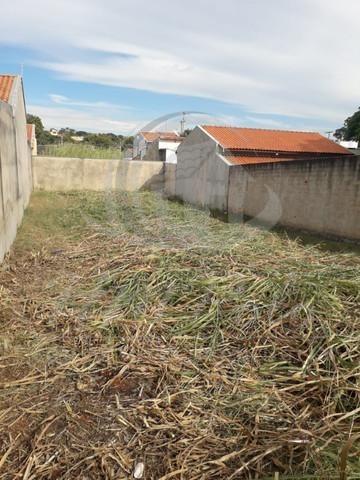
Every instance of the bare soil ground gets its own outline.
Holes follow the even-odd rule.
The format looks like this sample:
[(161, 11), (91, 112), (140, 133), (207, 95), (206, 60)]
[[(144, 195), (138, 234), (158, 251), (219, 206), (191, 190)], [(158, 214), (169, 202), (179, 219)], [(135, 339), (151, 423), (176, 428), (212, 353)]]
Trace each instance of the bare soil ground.
[(187, 479), (294, 478), (360, 478), (360, 361), (360, 262), (357, 252), (342, 244), (313, 244), (245, 226), (224, 224), (191, 208), (162, 200), (156, 194), (55, 194), (35, 193), (12, 251), (0, 269), (0, 479), (44, 480), (49, 479)]

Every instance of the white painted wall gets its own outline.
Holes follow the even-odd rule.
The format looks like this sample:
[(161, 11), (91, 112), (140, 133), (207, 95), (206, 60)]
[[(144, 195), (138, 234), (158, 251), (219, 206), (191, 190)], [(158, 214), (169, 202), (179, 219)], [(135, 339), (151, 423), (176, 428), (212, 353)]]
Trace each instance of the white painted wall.
[[(177, 162), (176, 152), (181, 142), (177, 142), (169, 141), (159, 140), (159, 144), (158, 149), (166, 149), (166, 163), (176, 164)], [(139, 156), (142, 161), (145, 155), (148, 151), (149, 146), (155, 142), (147, 142), (143, 136), (143, 135), (139, 134), (135, 136), (133, 144), (133, 158)]]
[(339, 141), (339, 144), (345, 148), (350, 149), (357, 149), (359, 145), (359, 142), (355, 141)]
[(177, 150), (181, 142), (165, 141), (160, 140), (159, 143), (159, 150), (161, 149), (165, 149), (166, 151), (166, 163), (173, 164), (177, 164)]

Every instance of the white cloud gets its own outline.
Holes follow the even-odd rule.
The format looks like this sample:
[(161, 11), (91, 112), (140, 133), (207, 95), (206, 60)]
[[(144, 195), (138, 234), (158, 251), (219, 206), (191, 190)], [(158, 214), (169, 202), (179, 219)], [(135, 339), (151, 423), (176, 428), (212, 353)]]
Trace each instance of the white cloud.
[(125, 110), (129, 110), (131, 107), (119, 105), (107, 102), (87, 102), (70, 99), (68, 97), (58, 94), (50, 94), (49, 96), (52, 102), (56, 104), (68, 106), (72, 106), (85, 108), (98, 109)]
[[(40, 52), (43, 59), (40, 64), (67, 79), (109, 85), (130, 87), (164, 93), (199, 96), (243, 105), (250, 114), (258, 113), (277, 114), (305, 118), (310, 122), (321, 120), (325, 126), (338, 126), (345, 117), (353, 112), (359, 103), (360, 67), (359, 56), (360, 30), (358, 26), (360, 15), (360, 2), (356, 0), (272, 0), (225, 0), (216, 3), (203, 0), (183, 0), (179, 5), (163, 0), (149, 3), (144, 0), (129, 0), (100, 2), (96, 0), (59, 0), (55, 3), (44, 0), (33, 0), (31, 10), (25, 0), (13, 0), (2, 5), (2, 16), (7, 19), (0, 31), (0, 42), (27, 46)], [(69, 102), (68, 98), (57, 98), (59, 104)]]
[(245, 122), (255, 126), (258, 128), (282, 129), (288, 129), (291, 127), (288, 123), (273, 119), (269, 118), (263, 118), (248, 116), (245, 117)]
[(85, 112), (75, 109), (60, 107), (48, 107), (40, 105), (30, 105), (26, 106), (29, 113), (40, 116), (46, 128), (56, 128), (67, 127), (79, 130), (84, 130), (92, 132), (112, 132), (120, 134), (124, 134), (133, 135), (141, 127), (143, 122), (119, 121), (115, 119), (103, 117), (91, 112)]
[(93, 132), (111, 132), (132, 135), (141, 127), (144, 122), (138, 122), (126, 120), (119, 121), (117, 118), (122, 110), (132, 110), (128, 107), (125, 107), (107, 102), (78, 101), (59, 94), (49, 94), (52, 105), (48, 106), (40, 105), (28, 105), (27, 108), (30, 113), (35, 114), (41, 117), (46, 128), (57, 128), (66, 127)]

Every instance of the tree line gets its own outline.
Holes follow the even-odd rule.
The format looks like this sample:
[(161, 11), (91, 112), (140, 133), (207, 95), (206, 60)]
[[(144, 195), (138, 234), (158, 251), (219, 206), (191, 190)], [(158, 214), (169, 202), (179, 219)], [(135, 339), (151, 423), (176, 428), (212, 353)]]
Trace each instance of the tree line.
[(62, 128), (58, 130), (58, 136), (51, 135), (50, 131), (46, 130), (40, 117), (31, 114), (27, 114), (27, 123), (35, 124), (35, 132), (38, 144), (39, 145), (47, 145), (61, 143), (79, 143), (71, 137), (83, 137), (83, 143), (92, 145), (101, 148), (120, 148), (123, 150), (127, 148), (131, 148), (133, 144), (133, 136), (117, 135), (113, 133), (92, 133), (81, 130), (77, 130), (70, 128)]
[[(96, 134), (83, 131), (79, 131), (69, 128), (63, 128), (58, 131), (59, 135), (57, 136), (52, 135), (49, 131), (44, 128), (42, 121), (37, 115), (27, 114), (27, 123), (35, 124), (36, 137), (39, 145), (44, 145), (60, 143), (77, 143), (71, 137), (83, 137), (83, 142), (98, 147), (109, 148), (118, 147), (124, 149), (133, 147), (133, 136), (129, 136), (117, 135), (113, 133), (100, 133)], [(334, 136), (339, 140), (351, 141), (352, 140), (360, 142), (360, 106), (356, 112), (345, 120), (343, 126), (334, 131)], [(191, 130), (188, 130), (184, 132), (186, 136)]]
[(360, 106), (357, 111), (346, 119), (343, 126), (335, 131), (334, 135), (337, 139), (341, 140), (350, 141), (356, 141), (360, 142)]

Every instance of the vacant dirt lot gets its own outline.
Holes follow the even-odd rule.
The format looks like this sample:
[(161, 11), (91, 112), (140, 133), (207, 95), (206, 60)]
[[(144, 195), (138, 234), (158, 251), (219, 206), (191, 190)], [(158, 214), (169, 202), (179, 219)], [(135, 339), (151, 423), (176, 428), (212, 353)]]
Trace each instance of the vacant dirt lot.
[(226, 225), (190, 208), (163, 200), (154, 194), (35, 194), (13, 250), (0, 269), (0, 478), (5, 480), (94, 479), (210, 479), (272, 478), (279, 473), (280, 478), (359, 478), (360, 390), (360, 306), (360, 256), (346, 246), (308, 243), (240, 225)]

